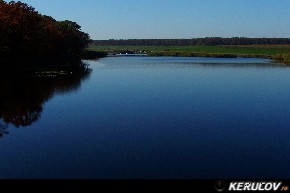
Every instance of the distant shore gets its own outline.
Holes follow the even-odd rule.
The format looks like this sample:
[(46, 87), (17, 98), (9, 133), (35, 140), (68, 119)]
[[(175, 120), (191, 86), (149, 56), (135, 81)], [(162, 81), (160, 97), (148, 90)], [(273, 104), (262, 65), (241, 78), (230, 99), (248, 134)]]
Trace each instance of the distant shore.
[(97, 52), (106, 53), (109, 55), (143, 55), (159, 57), (163, 56), (184, 57), (200, 57), (223, 58), (239, 58), (237, 57), (246, 58), (259, 58), (270, 59), (277, 62), (285, 64), (290, 65), (290, 45), (259, 45), (237, 46), (96, 46), (92, 45), (87, 49), (92, 52)]

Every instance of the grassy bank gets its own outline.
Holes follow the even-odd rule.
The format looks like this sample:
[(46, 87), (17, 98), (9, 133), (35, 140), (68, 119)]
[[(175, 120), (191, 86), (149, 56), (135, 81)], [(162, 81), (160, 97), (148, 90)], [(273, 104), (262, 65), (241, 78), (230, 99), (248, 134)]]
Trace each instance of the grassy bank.
[(137, 53), (146, 53), (150, 56), (165, 56), (188, 57), (206, 57), (233, 58), (237, 57), (258, 58), (267, 58), (275, 60), (283, 63), (290, 64), (290, 45), (252, 45), (248, 46), (90, 46), (88, 50), (95, 51), (100, 51), (110, 53), (119, 53), (130, 52)]

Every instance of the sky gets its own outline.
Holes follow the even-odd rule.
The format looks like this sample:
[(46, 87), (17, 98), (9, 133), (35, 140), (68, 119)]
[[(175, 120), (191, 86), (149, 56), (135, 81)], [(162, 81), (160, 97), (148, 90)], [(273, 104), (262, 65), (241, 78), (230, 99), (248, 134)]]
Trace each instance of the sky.
[(279, 37), (290, 38), (290, 0), (20, 0), (34, 7), (42, 14), (51, 16), (58, 20), (70, 20), (76, 22), (82, 26), (82, 31), (89, 33), (92, 39), (98, 40), (117, 39), (158, 39), (214, 37)]

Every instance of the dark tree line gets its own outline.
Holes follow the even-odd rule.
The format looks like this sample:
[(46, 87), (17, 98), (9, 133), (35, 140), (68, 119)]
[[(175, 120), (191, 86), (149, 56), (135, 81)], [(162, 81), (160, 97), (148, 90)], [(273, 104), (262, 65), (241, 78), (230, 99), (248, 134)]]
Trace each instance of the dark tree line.
[(33, 63), (41, 61), (42, 65), (47, 61), (51, 64), (55, 62), (63, 61), (67, 62), (72, 61), (79, 61), (84, 50), (91, 41), (88, 34), (81, 31), (81, 26), (74, 22), (66, 20), (67, 21), (57, 21), (51, 17), (40, 14), (32, 7), (24, 3), (12, 1), (8, 3), (0, 0), (0, 64), (23, 62)]
[(228, 38), (212, 37), (209, 37), (205, 38), (183, 39), (140, 39), (118, 40), (97, 40), (93, 41), (93, 45), (102, 46), (204, 46), (225, 45), (283, 45), (290, 44), (290, 39), (288, 38), (250, 38), (238, 37)]

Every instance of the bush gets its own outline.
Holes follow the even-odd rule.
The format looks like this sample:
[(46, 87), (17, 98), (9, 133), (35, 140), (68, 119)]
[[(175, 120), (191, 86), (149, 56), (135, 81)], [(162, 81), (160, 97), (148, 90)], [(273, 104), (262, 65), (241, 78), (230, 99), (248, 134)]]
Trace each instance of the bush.
[(93, 59), (106, 57), (108, 54), (107, 52), (101, 52), (85, 50), (86, 51), (83, 51), (82, 55), (82, 59)]

